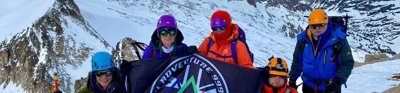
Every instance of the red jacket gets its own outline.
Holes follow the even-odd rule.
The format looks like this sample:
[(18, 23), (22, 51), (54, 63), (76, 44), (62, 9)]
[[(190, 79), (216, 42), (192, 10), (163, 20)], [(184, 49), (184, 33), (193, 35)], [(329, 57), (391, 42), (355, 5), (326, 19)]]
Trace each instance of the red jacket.
[[(219, 47), (215, 41), (215, 37), (214, 33), (211, 33), (209, 37), (205, 38), (205, 39), (198, 48), (198, 50), (202, 55), (207, 56), (214, 59), (221, 61), (228, 62), (226, 63), (236, 64), (236, 63), (233, 58), (234, 57), (224, 58), (220, 57), (210, 52), (214, 52), (222, 56), (231, 56), (232, 54), (231, 50), (231, 46), (230, 42), (238, 37), (239, 34), (238, 29), (239, 29), (238, 25), (234, 24), (232, 24), (231, 27), (232, 31), (232, 35), (227, 39), (226, 39), (223, 41), (218, 41), (221, 42)], [(249, 52), (248, 52), (244, 43), (240, 41), (237, 41), (236, 46), (238, 65), (249, 68), (254, 68), (254, 67), (251, 60)], [(210, 40), (209, 38), (215, 42), (210, 48), (209, 52), (207, 54), (208, 43), (209, 45)]]
[[(287, 87), (287, 85), (284, 86), (286, 87), (283, 87), (279, 88), (277, 93), (298, 93), (297, 90), (291, 87)], [(274, 93), (273, 88), (268, 86), (264, 84), (263, 83), (263, 87), (264, 93)]]

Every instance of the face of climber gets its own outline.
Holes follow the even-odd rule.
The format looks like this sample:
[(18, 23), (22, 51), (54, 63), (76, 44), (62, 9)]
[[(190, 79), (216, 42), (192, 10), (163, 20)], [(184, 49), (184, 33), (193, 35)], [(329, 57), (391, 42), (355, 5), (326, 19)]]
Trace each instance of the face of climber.
[(212, 19), (211, 23), (211, 27), (212, 31), (220, 35), (221, 34), (226, 30), (227, 26), (227, 25), (226, 21), (222, 18), (216, 18)]
[(269, 83), (272, 87), (277, 88), (284, 86), (285, 81), (284, 77), (280, 76), (270, 76), (268, 79)]
[(112, 76), (113, 72), (110, 70), (104, 70), (102, 71), (98, 71), (95, 73), (97, 82), (104, 88), (105, 88), (109, 85), (113, 78)]
[(313, 35), (315, 36), (319, 36), (324, 33), (327, 29), (327, 24), (313, 24), (315, 25), (310, 25), (310, 29)]
[(164, 47), (168, 48), (172, 46), (172, 45), (175, 41), (176, 36), (177, 32), (177, 29), (171, 28), (161, 28), (159, 32), (159, 36), (161, 40)]

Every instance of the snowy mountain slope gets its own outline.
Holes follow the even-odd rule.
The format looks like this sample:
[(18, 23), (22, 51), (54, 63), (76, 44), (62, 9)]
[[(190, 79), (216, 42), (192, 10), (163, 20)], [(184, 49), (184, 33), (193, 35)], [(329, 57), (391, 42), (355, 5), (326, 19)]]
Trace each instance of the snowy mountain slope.
[[(230, 2), (210, 0), (200, 1), (184, 1), (172, 0), (168, 1), (140, 0), (114, 0), (88, 1), (78, 0), (77, 3), (81, 10), (83, 15), (93, 26), (101, 34), (108, 34), (109, 37), (105, 36), (106, 40), (112, 43), (117, 41), (126, 36), (142, 42), (150, 42), (150, 35), (155, 28), (158, 17), (164, 14), (172, 14), (178, 19), (178, 27), (183, 31), (185, 38), (184, 42), (190, 45), (199, 45), (204, 38), (211, 32), (209, 28), (209, 18), (213, 11), (220, 9), (226, 10), (230, 12), (234, 23), (238, 23), (246, 32), (250, 48), (255, 53), (256, 57), (255, 66), (264, 66), (267, 58), (273, 55), (286, 58), (290, 66), (295, 41), (291, 34), (298, 34), (306, 24), (306, 18), (302, 16), (308, 15), (311, 8), (305, 4), (304, 5), (292, 3), (292, 6), (297, 6), (296, 10), (288, 9), (289, 5), (274, 5), (273, 7), (271, 2), (257, 3), (257, 7), (249, 5), (244, 1), (234, 1)], [(343, 90), (351, 93), (359, 91), (369, 91), (374, 86), (357, 87), (359, 83), (358, 80), (368, 80), (367, 78), (359, 78), (376, 74), (370, 71), (357, 70), (360, 69), (366, 69), (363, 67), (355, 68), (354, 73), (364, 73), (366, 74), (351, 76), (348, 89), (343, 88)], [(364, 55), (368, 53), (363, 50), (353, 47), (353, 54), (356, 61), (360, 62), (364, 62)], [(373, 84), (383, 84), (394, 81), (381, 79), (380, 81), (374, 81)], [(383, 91), (391, 87), (391, 86), (384, 85), (383, 87), (372, 91)], [(337, 15), (344, 15), (331, 10), (328, 14)], [(375, 68), (382, 64), (369, 64)], [(388, 68), (395, 72), (396, 70), (390, 67), (396, 67), (396, 65), (392, 65)], [(388, 74), (395, 73), (393, 72), (383, 72)], [(350, 44), (357, 44), (360, 42), (353, 42)], [(118, 29), (118, 31), (114, 31), (113, 29)], [(306, 1), (298, 1), (303, 3)], [(110, 28), (113, 32), (109, 32)], [(384, 77), (376, 77), (379, 78), (386, 78)], [(300, 83), (301, 79), (297, 82)], [(400, 43), (392, 42), (396, 44)], [(397, 61), (389, 61), (393, 62)]]
[[(178, 21), (178, 26), (184, 34), (185, 38), (184, 42), (190, 45), (196, 45), (198, 46), (211, 31), (209, 24), (211, 14), (218, 9), (226, 10), (231, 13), (233, 23), (237, 23), (241, 28), (245, 30), (247, 35), (250, 48), (256, 55), (255, 64), (257, 66), (261, 66), (265, 65), (266, 59), (271, 56), (275, 56), (284, 57), (290, 60), (292, 50), (287, 49), (294, 49), (294, 37), (295, 33), (289, 33), (292, 28), (300, 29), (304, 25), (299, 25), (299, 23), (305, 23), (302, 12), (293, 12), (277, 7), (267, 7), (258, 2), (256, 7), (250, 5), (245, 1), (231, 1), (229, 2), (222, 0), (187, 1), (175, 0), (168, 1), (150, 0), (102, 0), (94, 1), (76, 0), (77, 4), (80, 8), (83, 15), (93, 27), (109, 41), (114, 44), (121, 39), (117, 37), (131, 37), (136, 40), (143, 42), (149, 42), (151, 34), (156, 27), (156, 23), (159, 17), (164, 14), (171, 14), (175, 16)], [(290, 34), (293, 38), (289, 38)]]
[(0, 4), (1, 8), (0, 9), (0, 18), (1, 22), (0, 23), (0, 32), (1, 30), (0, 37), (0, 41), (6, 40), (7, 39), (9, 40), (15, 34), (19, 32), (20, 32), (27, 27), (31, 26), (34, 21), (35, 21), (45, 14), (49, 8), (49, 6), (53, 6), (52, 5), (55, 0), (36, 0), (35, 2), (27, 0), (3, 0)]
[[(8, 21), (0, 21), (0, 27), (1, 36), (0, 39), (0, 73), (0, 91), (13, 93), (26, 92), (49, 91), (48, 87), (52, 79), (52, 72), (60, 72), (62, 81), (61, 89), (65, 92), (74, 92), (74, 81), (82, 77), (86, 77), (87, 73), (90, 69), (90, 56), (97, 51), (111, 51), (111, 47), (105, 42), (107, 41), (114, 45), (124, 37), (131, 37), (136, 40), (143, 42), (149, 42), (151, 33), (155, 30), (157, 19), (164, 14), (172, 14), (178, 19), (178, 27), (183, 31), (185, 38), (184, 42), (190, 45), (199, 45), (204, 38), (210, 33), (209, 18), (214, 10), (223, 9), (229, 11), (233, 18), (233, 22), (239, 24), (246, 32), (251, 50), (255, 53), (256, 57), (255, 66), (265, 66), (267, 58), (271, 56), (284, 57), (290, 65), (295, 41), (293, 36), (304, 28), (307, 20), (302, 16), (308, 15), (307, 7), (293, 3), (290, 5), (276, 5), (272, 6), (259, 3), (255, 3), (257, 7), (250, 5), (245, 1), (206, 0), (200, 1), (195, 1), (169, 0), (165, 1), (155, 0), (76, 0), (77, 6), (75, 6), (72, 0), (55, 0), (50, 3), (41, 1), (7, 1), (0, 6), (0, 19)], [(378, 92), (389, 88), (397, 83), (385, 78), (397, 70), (399, 60), (385, 62), (367, 65), (355, 68), (349, 80), (347, 89), (343, 88), (344, 92), (370, 92), (374, 91)], [(363, 60), (363, 55), (366, 54), (363, 50), (353, 49), (353, 54), (357, 60)], [(358, 87), (366, 82), (378, 85), (382, 85), (382, 87), (378, 87), (371, 85)], [(393, 45), (399, 45), (398, 38), (394, 38), (389, 44)], [(302, 10), (293, 10), (286, 7), (299, 6)], [(382, 76), (377, 76), (375, 71), (382, 71)], [(361, 77), (375, 76), (373, 81), (367, 81), (372, 79)], [(21, 8), (22, 10), (8, 12), (4, 10), (16, 10)], [(352, 44), (359, 44), (354, 39)], [(306, 0), (298, 1), (307, 4)], [(11, 19), (25, 19), (23, 20), (15, 20), (9, 21)], [(330, 14), (336, 13), (333, 9)], [(388, 70), (379, 70), (384, 67)], [(351, 12), (357, 13), (358, 9)], [(392, 38), (399, 35), (393, 34)], [(26, 4), (26, 7), (18, 7)], [(394, 3), (389, 0), (388, 3)], [(385, 19), (373, 20), (376, 21)], [(43, 5), (39, 7), (36, 5)]]
[[(70, 93), (75, 91), (74, 87), (73, 87), (75, 80), (86, 77), (91, 68), (90, 59), (94, 52), (103, 51), (111, 52), (111, 48), (108, 44), (85, 20), (80, 14), (79, 9), (72, 0), (56, 0), (44, 8), (36, 10), (28, 10), (31, 9), (35, 9), (36, 6), (31, 4), (41, 5), (36, 2), (24, 1), (26, 5), (31, 5), (31, 7), (23, 8), (26, 10), (21, 10), (19, 11), (42, 12), (43, 14), (37, 14), (38, 17), (32, 17), (31, 22), (26, 22), (26, 24), (31, 23), (30, 25), (20, 28), (17, 27), (8, 29), (4, 28), (1, 29), (1, 33), (10, 31), (9, 36), (1, 41), (0, 49), (0, 83), (2, 87), (0, 91), (11, 92), (45, 92), (50, 91), (50, 85), (53, 79), (53, 73), (57, 72), (61, 80), (60, 89), (67, 93)], [(11, 16), (1, 16), (1, 19), (21, 19), (29, 14), (22, 16), (13, 16), (17, 18), (7, 18)], [(6, 26), (16, 24), (13, 21), (0, 22)], [(10, 14), (14, 14), (12, 10)]]
[(354, 68), (351, 75), (350, 76), (347, 83), (348, 88), (342, 87), (342, 92), (345, 93), (364, 93), (379, 92), (383, 92), (383, 91), (400, 84), (400, 81), (392, 80), (391, 78), (393, 74), (398, 73), (399, 73), (400, 69), (400, 60), (391, 60), (393, 61), (380, 62), (378, 63), (365, 65), (357, 68)]

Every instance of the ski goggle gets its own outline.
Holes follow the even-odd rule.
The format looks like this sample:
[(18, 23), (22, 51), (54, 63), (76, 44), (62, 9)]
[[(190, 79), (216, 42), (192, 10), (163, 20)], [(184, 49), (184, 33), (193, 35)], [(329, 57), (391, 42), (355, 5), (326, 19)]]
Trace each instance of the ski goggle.
[(218, 31), (219, 30), (224, 31), (226, 28), (226, 26), (221, 26), (219, 27), (212, 27), (211, 29), (214, 31)]
[(105, 71), (99, 71), (94, 74), (98, 77), (102, 77), (103, 75), (108, 76), (112, 76), (112, 71), (108, 70), (107, 71), (103, 72)]
[(326, 26), (326, 24), (316, 24), (314, 25), (310, 25), (310, 28), (313, 29), (322, 28)]
[(167, 36), (169, 33), (170, 36), (174, 36), (176, 34), (177, 30), (178, 29), (172, 28), (162, 28), (161, 30), (160, 28), (160, 33), (158, 33), (162, 36)]

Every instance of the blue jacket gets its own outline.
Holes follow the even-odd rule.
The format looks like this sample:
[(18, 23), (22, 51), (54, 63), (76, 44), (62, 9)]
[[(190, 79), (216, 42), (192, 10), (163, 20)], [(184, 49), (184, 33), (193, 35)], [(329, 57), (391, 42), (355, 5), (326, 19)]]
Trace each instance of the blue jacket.
[[(312, 36), (310, 31), (304, 31), (297, 36), (297, 42), (292, 64), (292, 70), (289, 74), (290, 78), (296, 80), (301, 74), (304, 84), (312, 88), (318, 87), (317, 89), (320, 91), (325, 91), (325, 84), (330, 80), (334, 78), (340, 78), (343, 82), (340, 83), (344, 84), (350, 74), (353, 67), (354, 61), (351, 54), (351, 51), (346, 39), (345, 40), (346, 35), (341, 29), (340, 25), (334, 25), (337, 27), (333, 30), (333, 24), (328, 22), (328, 27), (326, 32), (321, 35), (319, 39), (321, 41), (317, 41), (318, 45), (313, 44), (312, 40)], [(335, 43), (342, 43), (343, 45), (339, 55), (335, 55), (333, 47)], [(304, 51), (299, 48), (304, 39), (305, 41), (304, 47), (303, 45)], [(344, 40), (344, 43), (340, 42)], [(314, 46), (318, 47), (314, 49)]]

